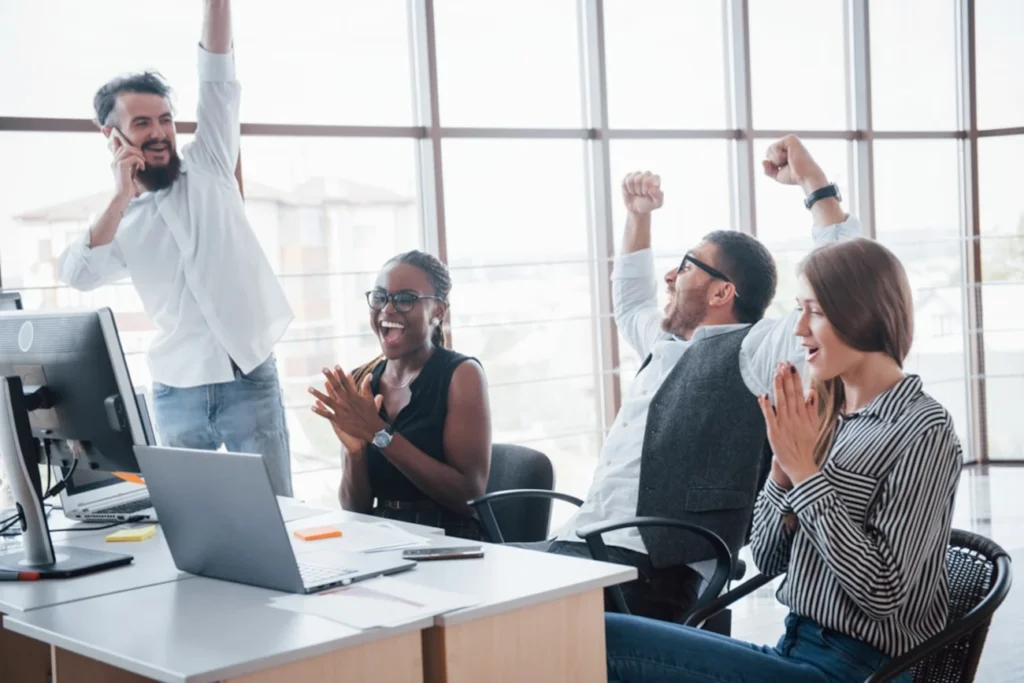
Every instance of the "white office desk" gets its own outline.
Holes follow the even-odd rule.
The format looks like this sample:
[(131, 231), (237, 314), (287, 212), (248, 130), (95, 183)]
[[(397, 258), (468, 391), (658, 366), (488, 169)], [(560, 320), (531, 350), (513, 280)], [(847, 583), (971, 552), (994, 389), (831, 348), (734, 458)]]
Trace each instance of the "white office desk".
[[(45, 580), (33, 582), (0, 582), (0, 615), (18, 616), (24, 613), (184, 579), (191, 576), (176, 569), (159, 526), (155, 537), (136, 543), (107, 543), (104, 538), (116, 528), (57, 533), (52, 534), (55, 547), (65, 544), (133, 555), (134, 559), (130, 565), (70, 579)], [(0, 629), (0, 682), (12, 681), (45, 683), (50, 669), (51, 652), (49, 646)], [(290, 529), (342, 521), (380, 522), (379, 517), (306, 506), (292, 499), (279, 498), (283, 519), (292, 521), (285, 525)], [(444, 531), (431, 527), (395, 522), (396, 526), (420, 535), (434, 535)], [(51, 516), (51, 528), (59, 529), (75, 526), (56, 510)], [(8, 543), (8, 550), (18, 549), (20, 545)]]
[(360, 631), (318, 617), (279, 610), (266, 604), (278, 592), (204, 578), (192, 578), (6, 617), (5, 628), (54, 647), (54, 675), (60, 683), (160, 681), (167, 683), (211, 683), (218, 680), (236, 683), (350, 681), (423, 681), (421, 630), (431, 624), (429, 619), (397, 628)]
[[(586, 560), (497, 545), (484, 544), (484, 558), (421, 562), (414, 570), (396, 575), (398, 579), (477, 597), (478, 605), (434, 618), (434, 626), (424, 631), (423, 646), (425, 682), (430, 683), (518, 683), (522, 681), (549, 681), (590, 683), (606, 679), (603, 588), (636, 579), (635, 567)], [(474, 545), (466, 540), (447, 538), (432, 539), (431, 545)], [(330, 551), (302, 555), (307, 562), (330, 561)]]

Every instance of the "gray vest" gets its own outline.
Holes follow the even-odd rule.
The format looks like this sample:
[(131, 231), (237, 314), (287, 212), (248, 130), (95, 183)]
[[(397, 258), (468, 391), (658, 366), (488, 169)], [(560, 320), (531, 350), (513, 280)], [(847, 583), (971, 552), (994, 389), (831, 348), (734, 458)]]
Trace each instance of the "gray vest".
[[(767, 444), (765, 423), (755, 398), (742, 380), (738, 361), (741, 344), (751, 328), (745, 328), (698, 340), (688, 348), (654, 396), (649, 409), (642, 449), (637, 515), (666, 517), (701, 525), (719, 534), (734, 554), (747, 542), (755, 499), (770, 468), (771, 452)], [(640, 532), (655, 568), (687, 564), (714, 558), (710, 544), (692, 533), (668, 528), (642, 528)]]

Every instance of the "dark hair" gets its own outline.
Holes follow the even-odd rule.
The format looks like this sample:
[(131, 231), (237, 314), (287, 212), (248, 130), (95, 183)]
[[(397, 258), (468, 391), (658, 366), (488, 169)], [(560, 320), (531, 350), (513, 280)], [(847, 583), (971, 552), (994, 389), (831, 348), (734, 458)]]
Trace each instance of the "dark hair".
[(704, 240), (717, 246), (717, 266), (733, 281), (737, 294), (733, 304), (733, 312), (740, 323), (753, 323), (762, 319), (775, 294), (778, 280), (776, 266), (773, 258), (765, 246), (755, 238), (742, 232), (727, 230), (718, 230), (705, 235)]
[(141, 73), (131, 74), (115, 78), (102, 86), (96, 93), (93, 100), (96, 122), (100, 126), (111, 125), (109, 119), (115, 107), (118, 96), (124, 93), (141, 93), (158, 95), (169, 100), (172, 92), (162, 75), (157, 72), (146, 71)]
[[(451, 277), (447, 267), (436, 257), (428, 253), (417, 250), (412, 250), (394, 256), (385, 263), (384, 267), (397, 263), (410, 265), (418, 268), (426, 274), (431, 283), (433, 294), (446, 305), (452, 285)], [(363, 378), (375, 368), (383, 359), (382, 354), (370, 362), (357, 368), (353, 373), (353, 378), (357, 386), (362, 382)], [(444, 322), (440, 321), (431, 336), (431, 341), (435, 346), (447, 348), (448, 344), (447, 336), (444, 330)]]
[[(428, 253), (416, 250), (412, 250), (398, 255), (390, 259), (385, 265), (398, 263), (410, 265), (420, 269), (428, 276), (435, 296), (447, 305), (452, 285), (450, 274), (447, 268), (439, 259)], [(434, 345), (440, 347), (447, 347), (447, 337), (443, 328), (444, 324), (442, 320), (435, 329), (432, 335), (431, 340)]]

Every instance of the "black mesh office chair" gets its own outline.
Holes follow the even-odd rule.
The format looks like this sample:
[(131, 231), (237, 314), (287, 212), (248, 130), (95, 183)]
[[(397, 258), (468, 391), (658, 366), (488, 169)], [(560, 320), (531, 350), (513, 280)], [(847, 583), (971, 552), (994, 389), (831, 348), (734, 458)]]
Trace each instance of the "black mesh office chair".
[[(998, 545), (986, 538), (966, 531), (953, 529), (947, 551), (947, 564), (949, 575), (950, 603), (946, 629), (894, 660), (870, 677), (865, 683), (882, 683), (909, 669), (914, 669), (914, 683), (958, 683), (973, 681), (993, 614), (1006, 598), (1012, 581), (1012, 570), (1009, 555)], [(691, 614), (685, 623), (696, 627), (727, 606), (770, 582), (773, 578), (760, 574)]]

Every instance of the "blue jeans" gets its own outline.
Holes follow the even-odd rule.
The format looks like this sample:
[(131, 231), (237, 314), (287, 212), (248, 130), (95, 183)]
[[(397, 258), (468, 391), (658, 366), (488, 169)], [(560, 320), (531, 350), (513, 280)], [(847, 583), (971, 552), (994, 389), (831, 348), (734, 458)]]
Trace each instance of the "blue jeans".
[(275, 358), (271, 357), (247, 375), (236, 370), (233, 382), (186, 388), (171, 387), (154, 381), (152, 388), (155, 418), (161, 441), (165, 446), (217, 451), (223, 444), (229, 452), (252, 453), (263, 455), (275, 495), (291, 497), (292, 493), (289, 438)]
[[(723, 683), (861, 683), (889, 660), (888, 656), (866, 643), (822, 627), (813, 620), (791, 614), (785, 620), (786, 631), (776, 646), (758, 646), (699, 629), (622, 614), (606, 614), (608, 683), (668, 682)], [(894, 680), (909, 683), (913, 675), (908, 672)]]

